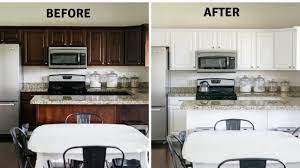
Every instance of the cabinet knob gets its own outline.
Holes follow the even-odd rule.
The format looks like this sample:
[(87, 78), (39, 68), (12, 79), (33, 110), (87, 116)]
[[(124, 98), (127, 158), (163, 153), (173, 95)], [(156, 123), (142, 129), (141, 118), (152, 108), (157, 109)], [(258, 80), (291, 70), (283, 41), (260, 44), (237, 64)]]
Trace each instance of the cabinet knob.
[(251, 66), (251, 68), (254, 68), (254, 66)]
[(289, 66), (290, 69), (293, 67)]
[(219, 45), (218, 48), (221, 48)]
[(259, 66), (256, 67), (259, 68)]
[(213, 50), (215, 47), (212, 47)]

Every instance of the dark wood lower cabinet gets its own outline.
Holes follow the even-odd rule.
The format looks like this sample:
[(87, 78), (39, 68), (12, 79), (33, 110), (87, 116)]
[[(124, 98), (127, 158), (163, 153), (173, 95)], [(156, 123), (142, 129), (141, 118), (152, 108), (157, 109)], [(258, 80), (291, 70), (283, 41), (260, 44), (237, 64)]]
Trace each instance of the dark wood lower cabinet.
[(88, 112), (96, 114), (102, 118), (105, 123), (122, 123), (125, 121), (139, 121), (144, 123), (148, 123), (148, 105), (36, 105), (36, 116), (37, 126), (39, 125), (57, 123), (64, 123), (66, 117), (70, 114), (76, 112)]

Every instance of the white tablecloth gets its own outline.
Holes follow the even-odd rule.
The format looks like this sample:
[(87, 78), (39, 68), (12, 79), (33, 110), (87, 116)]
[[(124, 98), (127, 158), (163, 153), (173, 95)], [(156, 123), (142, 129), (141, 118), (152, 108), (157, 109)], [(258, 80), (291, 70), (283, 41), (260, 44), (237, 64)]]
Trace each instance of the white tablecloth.
[[(125, 154), (125, 158), (130, 159), (137, 159), (141, 161), (141, 166), (144, 168), (148, 168), (147, 154), (149, 143), (147, 138), (137, 130), (132, 127), (124, 125), (118, 124), (49, 124), (38, 127), (34, 130), (28, 143), (29, 149), (37, 153), (36, 168), (47, 167), (47, 160), (62, 160), (62, 155), (65, 150), (70, 147), (75, 146), (94, 145), (111, 146), (115, 146), (120, 148)], [(120, 157), (120, 154), (108, 149), (106, 158), (109, 160), (116, 157)], [(77, 153), (72, 157), (81, 158), (82, 160), (82, 155)]]
[(276, 131), (204, 131), (202, 132), (195, 132), (189, 135), (186, 140), (184, 144), (182, 153), (184, 158), (188, 161), (193, 162), (193, 168), (199, 168), (197, 167), (205, 168), (212, 167), (216, 168), (219, 163), (227, 159), (238, 158), (247, 158), (251, 157), (258, 158), (273, 158), (278, 159), (286, 163), (289, 168), (300, 168), (300, 140), (296, 138), (290, 134), (282, 132)]

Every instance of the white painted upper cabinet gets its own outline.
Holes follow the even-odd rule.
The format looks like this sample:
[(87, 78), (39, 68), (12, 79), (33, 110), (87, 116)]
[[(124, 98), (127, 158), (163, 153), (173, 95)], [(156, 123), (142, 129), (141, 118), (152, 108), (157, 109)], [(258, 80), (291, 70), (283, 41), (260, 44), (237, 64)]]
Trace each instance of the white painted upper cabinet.
[(274, 33), (272, 32), (268, 32), (257, 32), (256, 37), (256, 69), (263, 70), (270, 70), (274, 69)]
[(152, 33), (151, 46), (169, 46), (170, 44), (170, 37), (169, 39), (170, 34), (167, 29), (153, 29)]
[(180, 30), (177, 30), (170, 32), (170, 66), (170, 70), (195, 70), (195, 61), (196, 41), (196, 36), (197, 38), (196, 32), (190, 31)]
[(198, 49), (201, 50), (212, 50), (216, 49), (225, 50), (236, 50), (236, 32), (230, 31), (213, 31), (201, 30), (203, 31), (198, 31)]
[(217, 49), (232, 50), (236, 50), (237, 47), (236, 38), (237, 40), (236, 36), (236, 32), (230, 31), (219, 31), (221, 32), (217, 32), (217, 36), (215, 37), (217, 37), (216, 44)]
[(238, 63), (237, 68), (240, 70), (253, 70), (256, 66), (256, 55), (255, 51), (256, 47), (255, 44), (256, 39), (255, 37), (256, 33), (254, 32), (238, 32), (237, 35), (237, 49), (238, 59), (237, 57)]
[(295, 69), (294, 60), (294, 53), (293, 40), (294, 30), (283, 30), (275, 32), (275, 53), (274, 57), (275, 61), (275, 69), (290, 70)]

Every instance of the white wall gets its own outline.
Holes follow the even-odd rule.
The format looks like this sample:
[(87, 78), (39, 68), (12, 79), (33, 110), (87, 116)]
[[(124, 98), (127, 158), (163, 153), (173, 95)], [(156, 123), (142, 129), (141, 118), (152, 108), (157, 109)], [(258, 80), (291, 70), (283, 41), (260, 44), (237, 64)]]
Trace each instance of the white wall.
[(198, 73), (191, 71), (170, 71), (171, 88), (172, 87), (195, 87), (196, 85), (196, 80), (202, 78), (231, 78), (236, 80), (236, 86), (239, 86), (239, 79), (244, 76), (242, 75), (246, 75), (249, 77), (257, 77), (257, 75), (263, 75), (261, 76), (265, 78), (265, 81), (272, 80), (270, 79), (274, 79), (277, 81), (281, 81), (286, 80), (290, 81), (290, 85), (295, 86), (300, 86), (300, 81), (299, 74), (300, 76), (300, 71), (239, 71), (236, 73)]
[(101, 66), (103, 67), (95, 66), (91, 66), (87, 68), (89, 69), (49, 69), (48, 67), (44, 66), (27, 66), (23, 67), (23, 83), (38, 83), (42, 82), (44, 83), (48, 82), (48, 75), (59, 74), (82, 74), (87, 75), (92, 73), (96, 71), (101, 74), (112, 71), (116, 72), (119, 76), (123, 76), (124, 75), (128, 77), (136, 76), (140, 78), (140, 82), (148, 82), (148, 69), (147, 67), (135, 66), (129, 66), (131, 67), (125, 66), (124, 67), (118, 66), (120, 67), (114, 66), (107, 67)]
[[(148, 23), (148, 3), (0, 3), (0, 26), (124, 26), (137, 25), (141, 24)], [(75, 8), (91, 8), (91, 18), (52, 18), (50, 19), (46, 17), (46, 8)]]
[[(152, 3), (152, 23), (153, 27), (168, 28), (285, 28), (300, 25), (300, 21), (299, 17), (300, 13), (300, 3)], [(205, 7), (239, 7), (240, 11), (240, 17), (203, 17)]]

